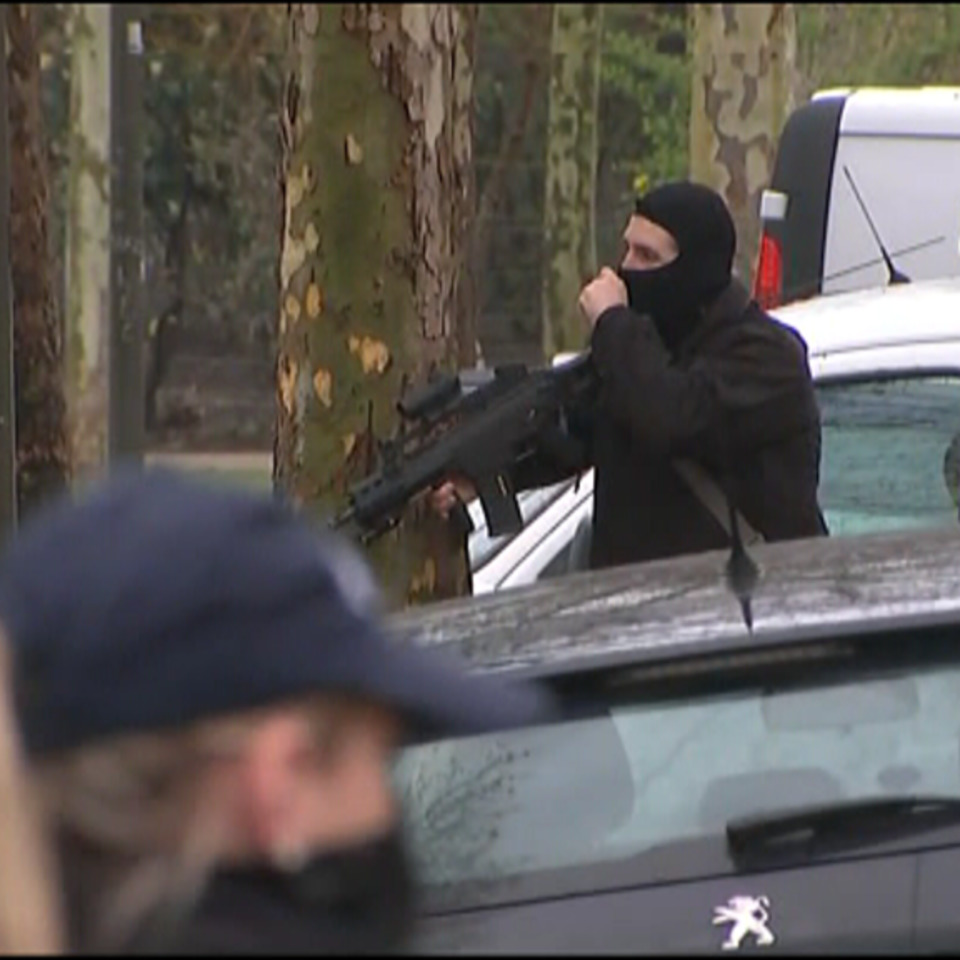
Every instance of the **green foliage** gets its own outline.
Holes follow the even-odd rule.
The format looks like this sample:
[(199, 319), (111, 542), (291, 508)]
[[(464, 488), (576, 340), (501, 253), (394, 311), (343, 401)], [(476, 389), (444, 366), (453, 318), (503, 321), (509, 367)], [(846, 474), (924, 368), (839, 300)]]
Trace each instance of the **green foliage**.
[[(503, 5), (481, 5), (475, 105), (478, 188), (482, 192), (505, 133), (519, 109), (531, 63), (540, 69), (523, 147), (509, 170), (504, 196), (493, 223), (494, 237), (488, 260), (477, 267), (482, 284), (481, 330), (488, 359), (534, 359), (539, 354), (538, 297), (542, 265), (541, 237), (547, 101), (549, 5)], [(686, 14), (684, 5), (611, 4), (606, 7), (601, 77), (596, 215), (598, 259), (603, 264), (619, 259), (620, 236), (640, 178), (655, 182), (685, 174), (687, 164), (689, 77), (686, 54)]]
[(690, 90), (690, 72), (686, 49), (686, 19), (684, 5), (629, 5), (609, 5), (606, 16), (601, 81), (601, 109), (600, 130), (601, 158), (598, 188), (598, 253), (602, 262), (613, 262), (618, 258), (623, 224), (630, 211), (636, 194), (662, 181), (684, 176), (687, 170)]
[[(155, 6), (147, 32), (149, 73), (145, 88), (146, 141), (145, 202), (155, 270), (151, 313), (155, 316), (173, 300), (183, 298), (183, 326), (194, 338), (236, 349), (256, 335), (267, 336), (275, 312), (280, 200), (275, 178), (278, 160), (276, 107), (280, 100), (281, 36), (269, 9), (242, 7), (228, 10)], [(188, 205), (186, 230), (180, 229), (184, 204)]]
[[(482, 227), (493, 236), (483, 259), (475, 263), (481, 340), (487, 362), (502, 362), (513, 359), (535, 360), (540, 354), (540, 312), (545, 144), (547, 111), (550, 9), (548, 4), (483, 4), (479, 6), (474, 114), (475, 161), (478, 196), (486, 203), (489, 191), (499, 192), (497, 205)], [(497, 163), (509, 147), (510, 160), (501, 184), (494, 184)], [(511, 149), (510, 135), (521, 132)]]
[[(255, 337), (267, 337), (275, 311), (279, 194), (276, 184), (277, 155), (277, 107), (280, 95), (281, 20), (270, 5), (226, 8), (154, 5), (145, 26), (146, 49), (144, 86), (145, 150), (144, 190), (148, 277), (148, 329), (155, 329), (158, 316), (181, 299), (180, 323), (195, 339), (235, 348)], [(41, 6), (41, 40), (45, 67), (43, 92), (50, 160), (53, 208), (51, 236), (56, 257), (63, 264), (70, 56), (64, 6)], [(179, 229), (184, 203), (188, 205), (185, 231)]]
[[(650, 185), (683, 175), (687, 165), (690, 73), (685, 51), (684, 22), (673, 12), (642, 10), (638, 13), (635, 7), (612, 5), (609, 11), (603, 49), (602, 79), (608, 110), (607, 134), (625, 148), (617, 164), (634, 172), (628, 190), (632, 193), (643, 179)], [(671, 40), (674, 45), (673, 52), (664, 52)]]
[(835, 86), (897, 86), (956, 84), (960, 75), (960, 8), (955, 4), (798, 4), (798, 66), (804, 81), (803, 95), (808, 95), (816, 89)]

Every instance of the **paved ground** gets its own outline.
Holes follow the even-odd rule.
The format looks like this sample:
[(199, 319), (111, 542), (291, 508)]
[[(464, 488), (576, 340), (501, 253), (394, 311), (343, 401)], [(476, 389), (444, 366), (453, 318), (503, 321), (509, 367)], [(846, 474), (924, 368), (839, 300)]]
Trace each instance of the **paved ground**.
[(163, 452), (151, 453), (147, 455), (148, 462), (189, 469), (241, 471), (260, 471), (269, 474), (272, 468), (272, 453), (268, 451), (244, 451), (240, 452)]
[(266, 451), (237, 452), (153, 453), (147, 455), (147, 463), (181, 469), (198, 474), (216, 482), (238, 483), (246, 487), (269, 490), (272, 480), (272, 452)]

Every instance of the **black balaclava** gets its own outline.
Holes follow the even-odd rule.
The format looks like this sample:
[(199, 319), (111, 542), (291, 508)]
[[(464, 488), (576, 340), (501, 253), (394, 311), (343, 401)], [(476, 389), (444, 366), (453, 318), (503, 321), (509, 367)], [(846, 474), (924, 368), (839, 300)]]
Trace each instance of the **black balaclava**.
[(649, 314), (667, 348), (674, 352), (698, 324), (703, 314), (703, 308), (716, 298), (730, 283), (736, 243), (735, 226), (723, 199), (710, 188), (687, 181), (677, 181), (660, 186), (637, 200), (635, 213), (664, 228), (675, 238), (679, 252), (677, 258), (665, 266), (651, 270), (622, 269), (618, 272), (627, 287), (630, 306), (639, 313)]

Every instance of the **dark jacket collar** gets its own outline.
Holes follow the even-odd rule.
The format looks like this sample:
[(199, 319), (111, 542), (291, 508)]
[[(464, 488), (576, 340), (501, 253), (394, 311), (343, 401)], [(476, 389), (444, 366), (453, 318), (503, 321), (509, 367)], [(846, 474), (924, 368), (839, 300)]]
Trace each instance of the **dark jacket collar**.
[(703, 308), (701, 321), (686, 340), (680, 346), (677, 358), (682, 359), (696, 353), (698, 349), (717, 329), (737, 320), (742, 316), (752, 302), (752, 298), (744, 285), (737, 278), (732, 278), (729, 284), (713, 301)]

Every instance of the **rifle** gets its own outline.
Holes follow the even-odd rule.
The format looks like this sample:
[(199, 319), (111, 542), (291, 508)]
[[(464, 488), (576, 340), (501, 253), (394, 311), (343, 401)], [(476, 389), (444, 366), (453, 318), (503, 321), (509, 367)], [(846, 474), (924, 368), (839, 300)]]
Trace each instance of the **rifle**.
[[(397, 403), (400, 422), (397, 437), (379, 445), (380, 463), (371, 475), (348, 490), (348, 507), (332, 520), (334, 529), (350, 524), (359, 529), (361, 541), (367, 542), (387, 532), (398, 523), (409, 501), (451, 476), (466, 476), (477, 490), (490, 533), (495, 536), (519, 532), (523, 522), (511, 474), (513, 467), (539, 450), (546, 450), (561, 464), (577, 465), (583, 449), (567, 428), (566, 413), (589, 401), (597, 384), (589, 352), (556, 367), (530, 370), (521, 364), (499, 367), (478, 387), (466, 392), (460, 375), (440, 375)], [(473, 528), (463, 504), (457, 511), (468, 532)]]

